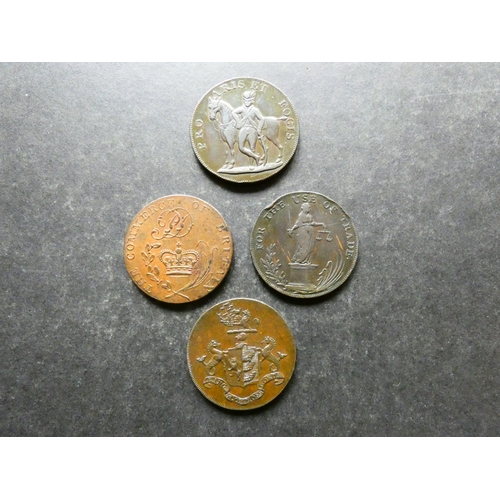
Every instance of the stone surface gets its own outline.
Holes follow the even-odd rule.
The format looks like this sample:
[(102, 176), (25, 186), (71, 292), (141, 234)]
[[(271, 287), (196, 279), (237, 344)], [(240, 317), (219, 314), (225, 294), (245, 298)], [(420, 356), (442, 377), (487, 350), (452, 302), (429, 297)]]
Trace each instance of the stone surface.
[[(500, 432), (499, 238), (500, 64), (1, 64), (0, 69), (0, 208), (3, 222), (0, 228), (0, 436), (498, 436)], [(191, 328), (202, 313), (215, 304), (237, 296), (262, 300), (282, 314), (295, 336), (298, 357), (294, 376), (282, 395), (264, 408), (242, 414), (222, 410), (205, 399), (192, 383), (187, 369), (186, 346)], [(184, 305), (167, 305), (146, 297), (129, 279), (122, 258), (123, 236), (133, 216), (148, 202), (170, 194), (189, 194), (206, 200), (220, 211), (234, 234), (235, 254), (232, 268), (221, 286), (202, 300)], [(320, 192), (338, 202), (352, 217), (360, 239), (359, 260), (350, 279), (332, 294), (307, 301), (288, 298), (271, 290), (258, 276), (249, 257), (249, 235), (256, 218), (268, 201), (297, 189)], [(276, 176), (255, 185), (235, 185), (210, 174), (197, 161), (190, 144), (189, 121), (199, 99), (212, 85), (239, 75), (260, 77), (280, 87), (293, 102), (302, 127), (298, 150), (289, 165)]]

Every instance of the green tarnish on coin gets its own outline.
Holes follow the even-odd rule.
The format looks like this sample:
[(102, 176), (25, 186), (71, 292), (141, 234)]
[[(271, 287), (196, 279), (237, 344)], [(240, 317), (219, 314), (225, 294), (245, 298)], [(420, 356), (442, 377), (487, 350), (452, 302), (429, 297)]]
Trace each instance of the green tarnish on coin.
[(252, 231), (250, 245), (253, 262), (259, 274), (268, 285), (285, 295), (302, 298), (315, 297), (329, 293), (344, 283), (354, 268), (358, 253), (358, 239), (351, 219), (337, 203), (323, 195), (311, 192), (297, 192), (284, 195), (265, 208), (259, 216)]
[(287, 96), (272, 84), (259, 79), (242, 77), (228, 80), (217, 85), (204, 95), (196, 107), (191, 122), (191, 141), (195, 153), (202, 165), (219, 177), (234, 182), (253, 182), (268, 178), (278, 172), (289, 162), (297, 147), (299, 135), (299, 126), (295, 111)]

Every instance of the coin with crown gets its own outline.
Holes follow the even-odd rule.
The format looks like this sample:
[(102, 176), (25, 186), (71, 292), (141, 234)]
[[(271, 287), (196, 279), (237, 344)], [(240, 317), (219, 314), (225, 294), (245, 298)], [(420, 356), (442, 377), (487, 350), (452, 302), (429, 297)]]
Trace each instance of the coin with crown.
[(192, 117), (190, 130), (193, 149), (200, 163), (214, 174), (226, 180), (239, 183), (260, 181), (274, 175), (285, 167), (292, 157), (298, 145), (299, 133), (299, 125), (295, 110), (288, 97), (271, 83), (255, 78), (239, 77), (222, 82), (208, 91), (199, 102)]
[(283, 317), (273, 308), (262, 302), (253, 299), (237, 298), (217, 304), (203, 314), (193, 328), (188, 344), (187, 354), (189, 371), (196, 386), (207, 399), (224, 408), (234, 410), (248, 410), (260, 407), (270, 402), (280, 395), (291, 378), (295, 366), (296, 352), (293, 336)]
[(221, 283), (231, 264), (233, 252), (233, 242), (229, 228), (220, 213), (208, 203), (198, 198), (185, 195), (171, 195), (159, 199), (150, 203), (137, 213), (127, 231), (124, 243), (124, 257), (126, 268), (132, 280), (143, 292), (160, 301), (171, 303), (182, 303), (196, 300), (206, 295)]

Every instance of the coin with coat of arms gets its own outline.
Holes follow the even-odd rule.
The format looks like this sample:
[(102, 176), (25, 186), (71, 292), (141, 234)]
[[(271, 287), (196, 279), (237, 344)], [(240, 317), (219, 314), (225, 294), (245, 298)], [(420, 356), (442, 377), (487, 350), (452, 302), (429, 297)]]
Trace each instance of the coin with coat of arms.
[(258, 408), (270, 402), (282, 392), (292, 375), (295, 365), (296, 353), (294, 340), (291, 332), (284, 320), (273, 308), (257, 300), (240, 298), (225, 301), (213, 307), (203, 314), (193, 328), (188, 344), (187, 354), (189, 370), (195, 385), (208, 400), (226, 409), (239, 410), (246, 410)]
[(283, 195), (265, 208), (259, 216), (252, 231), (250, 245), (253, 262), (259, 274), (268, 285), (285, 295), (301, 298), (316, 297), (329, 293), (344, 283), (354, 268), (358, 253), (358, 239), (352, 220), (338, 204), (324, 195), (312, 192), (297, 192)]
[(279, 171), (290, 161), (297, 147), (299, 135), (299, 123), (294, 109), (287, 96), (272, 84), (261, 79), (241, 77), (228, 80), (217, 85), (204, 95), (196, 107), (191, 122), (191, 139), (194, 152), (203, 166), (216, 175), (227, 180), (240, 183), (257, 181), (270, 177)]
[(233, 240), (227, 225), (218, 211), (205, 201), (191, 196), (183, 195), (171, 195), (159, 199), (147, 205), (135, 216), (126, 233), (124, 244), (124, 257), (126, 268), (132, 280), (143, 292), (160, 301), (171, 303), (185, 303), (201, 298), (217, 287), (225, 276), (231, 264), (233, 252)]

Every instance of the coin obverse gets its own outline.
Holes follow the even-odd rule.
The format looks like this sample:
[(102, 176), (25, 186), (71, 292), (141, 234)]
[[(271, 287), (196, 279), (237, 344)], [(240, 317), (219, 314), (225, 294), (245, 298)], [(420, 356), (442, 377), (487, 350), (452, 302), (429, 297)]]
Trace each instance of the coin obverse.
[(282, 392), (292, 375), (295, 366), (296, 352), (293, 336), (283, 318), (271, 307), (259, 301), (251, 299), (237, 298), (216, 305), (203, 314), (193, 328), (188, 344), (187, 360), (190, 373), (195, 385), (208, 400), (226, 409), (239, 410), (246, 410), (258, 408), (270, 402)]
[(358, 239), (351, 219), (338, 204), (321, 194), (310, 192), (296, 192), (283, 195), (263, 210), (259, 216), (252, 231), (250, 244), (253, 263), (262, 279), (270, 286), (285, 295), (302, 298), (315, 297), (329, 293), (341, 285), (348, 277), (354, 268), (358, 253)]
[(206, 295), (219, 285), (229, 269), (233, 253), (233, 243), (231, 234), (223, 218), (216, 209), (201, 199), (184, 195), (173, 195), (158, 199), (145, 207), (135, 216), (126, 233), (124, 244), (124, 258), (126, 268), (132, 280), (143, 292), (160, 301), (171, 303), (183, 303), (193, 301)]
[(217, 85), (204, 95), (196, 107), (191, 122), (191, 140), (194, 151), (201, 164), (220, 178), (235, 182), (253, 182), (267, 178), (278, 172), (289, 162), (297, 147), (299, 135), (299, 126), (295, 111), (288, 98), (280, 90), (270, 83), (259, 79), (242, 77), (228, 80)]

